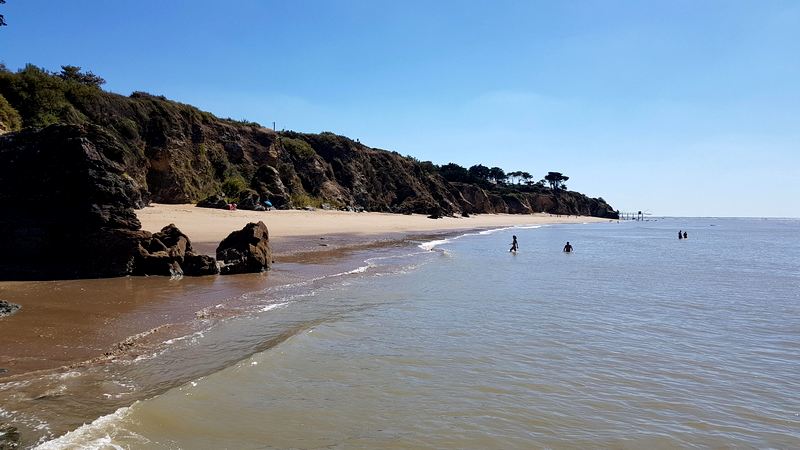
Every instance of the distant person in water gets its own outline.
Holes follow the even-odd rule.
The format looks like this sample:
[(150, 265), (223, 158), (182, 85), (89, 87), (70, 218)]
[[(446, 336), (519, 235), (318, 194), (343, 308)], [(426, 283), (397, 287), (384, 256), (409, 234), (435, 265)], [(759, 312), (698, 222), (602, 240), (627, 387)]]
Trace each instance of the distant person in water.
[(518, 243), (516, 235), (512, 236), (512, 240), (511, 247), (509, 251), (512, 252), (517, 252), (518, 250)]
[(678, 238), (679, 240), (683, 239), (683, 237), (682, 230), (679, 230), (678, 234)]
[(568, 241), (564, 247), (563, 252), (569, 253), (572, 252), (573, 248), (570, 244)]
[(683, 237), (684, 239), (688, 239), (688, 235), (687, 232), (684, 231), (683, 233)]

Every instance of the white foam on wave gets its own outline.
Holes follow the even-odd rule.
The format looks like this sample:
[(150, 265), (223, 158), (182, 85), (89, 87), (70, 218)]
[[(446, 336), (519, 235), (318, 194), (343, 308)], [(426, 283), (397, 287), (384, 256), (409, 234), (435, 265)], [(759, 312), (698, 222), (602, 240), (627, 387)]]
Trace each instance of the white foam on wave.
[(434, 240), (419, 244), (418, 247), (426, 251), (433, 251), (436, 247), (447, 244), (459, 239), (470, 236), (481, 236), (490, 235), (498, 232), (516, 229), (535, 229), (540, 228), (544, 225), (517, 225), (511, 226), (484, 230), (477, 232), (467, 233), (450, 238)]
[(290, 303), (290, 302), (286, 301), (288, 302), (277, 303), (263, 306), (259, 311), (262, 312), (266, 312), (286, 305)]
[(0, 408), (0, 418), (6, 421), (15, 423), (39, 431), (45, 431), (45, 436), (51, 436), (48, 423), (31, 414), (17, 411), (10, 411)]
[(128, 415), (131, 407), (124, 407), (118, 409), (113, 413), (100, 417), (89, 424), (85, 424), (80, 427), (57, 438), (45, 442), (34, 448), (37, 450), (44, 450), (70, 448), (86, 449), (86, 450), (115, 448), (116, 449), (123, 449), (124, 447), (113, 443), (113, 437), (119, 429), (118, 424), (122, 420)]
[(187, 335), (182, 336), (174, 338), (168, 339), (162, 342), (162, 344), (170, 345), (184, 340), (191, 339), (193, 344), (200, 338), (205, 337), (205, 330), (200, 330)]
[(457, 236), (456, 238), (448, 239), (435, 240), (421, 243), (418, 247), (426, 251), (432, 251), (436, 247), (442, 245), (447, 244), (458, 238)]

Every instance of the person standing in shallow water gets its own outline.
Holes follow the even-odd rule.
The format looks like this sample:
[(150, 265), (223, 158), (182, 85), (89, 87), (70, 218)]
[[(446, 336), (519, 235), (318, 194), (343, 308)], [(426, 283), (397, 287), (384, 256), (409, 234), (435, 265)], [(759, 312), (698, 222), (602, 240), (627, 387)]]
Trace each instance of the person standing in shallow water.
[(518, 250), (518, 243), (517, 238), (514, 234), (512, 237), (513, 238), (510, 250), (508, 251), (511, 252), (517, 252)]
[(568, 241), (564, 247), (563, 252), (570, 253), (572, 252), (573, 248), (570, 244)]
[(678, 234), (678, 238), (679, 240), (683, 239), (683, 237), (682, 230), (679, 230)]
[(687, 232), (684, 231), (683, 233), (683, 237), (684, 239), (688, 239), (688, 235)]

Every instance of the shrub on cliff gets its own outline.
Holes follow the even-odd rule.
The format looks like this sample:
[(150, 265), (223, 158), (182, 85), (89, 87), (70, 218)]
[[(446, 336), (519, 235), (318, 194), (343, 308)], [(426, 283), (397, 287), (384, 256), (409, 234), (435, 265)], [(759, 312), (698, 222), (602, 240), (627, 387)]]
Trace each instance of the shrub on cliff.
[(238, 198), (239, 193), (248, 188), (248, 183), (241, 175), (237, 174), (233, 174), (228, 176), (222, 184), (222, 189), (223, 191), (230, 201), (235, 201), (236, 198)]
[(1, 94), (0, 97), (0, 133), (5, 132), (16, 131), (22, 128), (22, 120), (19, 114), (8, 102)]
[(5, 71), (0, 72), (0, 93), (17, 109), (25, 126), (42, 127), (56, 123), (86, 123), (86, 117), (73, 106), (68, 97), (78, 98), (86, 94), (78, 86), (85, 88), (89, 87), (67, 81), (52, 74), (41, 68), (29, 64), (16, 73)]
[(282, 138), (281, 142), (286, 150), (295, 157), (300, 160), (308, 160), (314, 157), (316, 153), (312, 147), (305, 141), (301, 139), (291, 138)]

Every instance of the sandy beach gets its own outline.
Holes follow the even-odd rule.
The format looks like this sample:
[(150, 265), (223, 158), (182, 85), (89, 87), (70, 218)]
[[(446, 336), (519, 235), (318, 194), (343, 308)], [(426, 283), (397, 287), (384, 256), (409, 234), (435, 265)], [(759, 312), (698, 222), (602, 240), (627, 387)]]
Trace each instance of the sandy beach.
[(589, 217), (558, 217), (545, 214), (525, 215), (477, 215), (467, 218), (450, 217), (434, 220), (421, 215), (292, 210), (260, 212), (240, 210), (233, 211), (199, 208), (192, 205), (171, 205), (155, 204), (137, 212), (144, 230), (156, 231), (172, 222), (189, 236), (197, 250), (213, 255), (217, 244), (232, 231), (242, 228), (247, 223), (261, 220), (267, 224), (276, 257), (275, 270), (269, 273), (232, 276), (218, 276), (172, 280), (165, 277), (133, 277), (106, 279), (0, 283), (0, 298), (23, 305), (16, 315), (0, 319), (0, 348), (4, 349), (0, 361), (0, 377), (14, 377), (32, 371), (58, 368), (109, 355), (114, 357), (122, 352), (137, 351), (130, 337), (156, 329), (167, 335), (170, 327), (182, 329), (187, 322), (195, 319), (197, 311), (213, 306), (222, 298), (234, 298), (243, 293), (316, 275), (321, 263), (328, 270), (347, 261), (360, 251), (383, 245), (403, 245), (405, 239), (424, 239), (466, 230), (537, 224), (603, 222), (608, 220)]
[(177, 205), (154, 204), (136, 212), (143, 229), (154, 232), (171, 223), (185, 233), (200, 250), (212, 254), (217, 244), (232, 231), (240, 229), (249, 222), (263, 221), (269, 229), (271, 243), (277, 254), (286, 254), (318, 246), (318, 242), (307, 238), (322, 238), (330, 239), (343, 245), (364, 244), (371, 242), (417, 234), (433, 234), (451, 231), (492, 228), (508, 226), (567, 223), (607, 222), (608, 219), (580, 216), (555, 216), (543, 213), (527, 215), (497, 214), (484, 214), (467, 217), (446, 217), (434, 220), (422, 215), (406, 215), (369, 212), (359, 213), (323, 210), (308, 211), (304, 210), (279, 210), (263, 212), (242, 210), (231, 211), (196, 207), (192, 205)]

